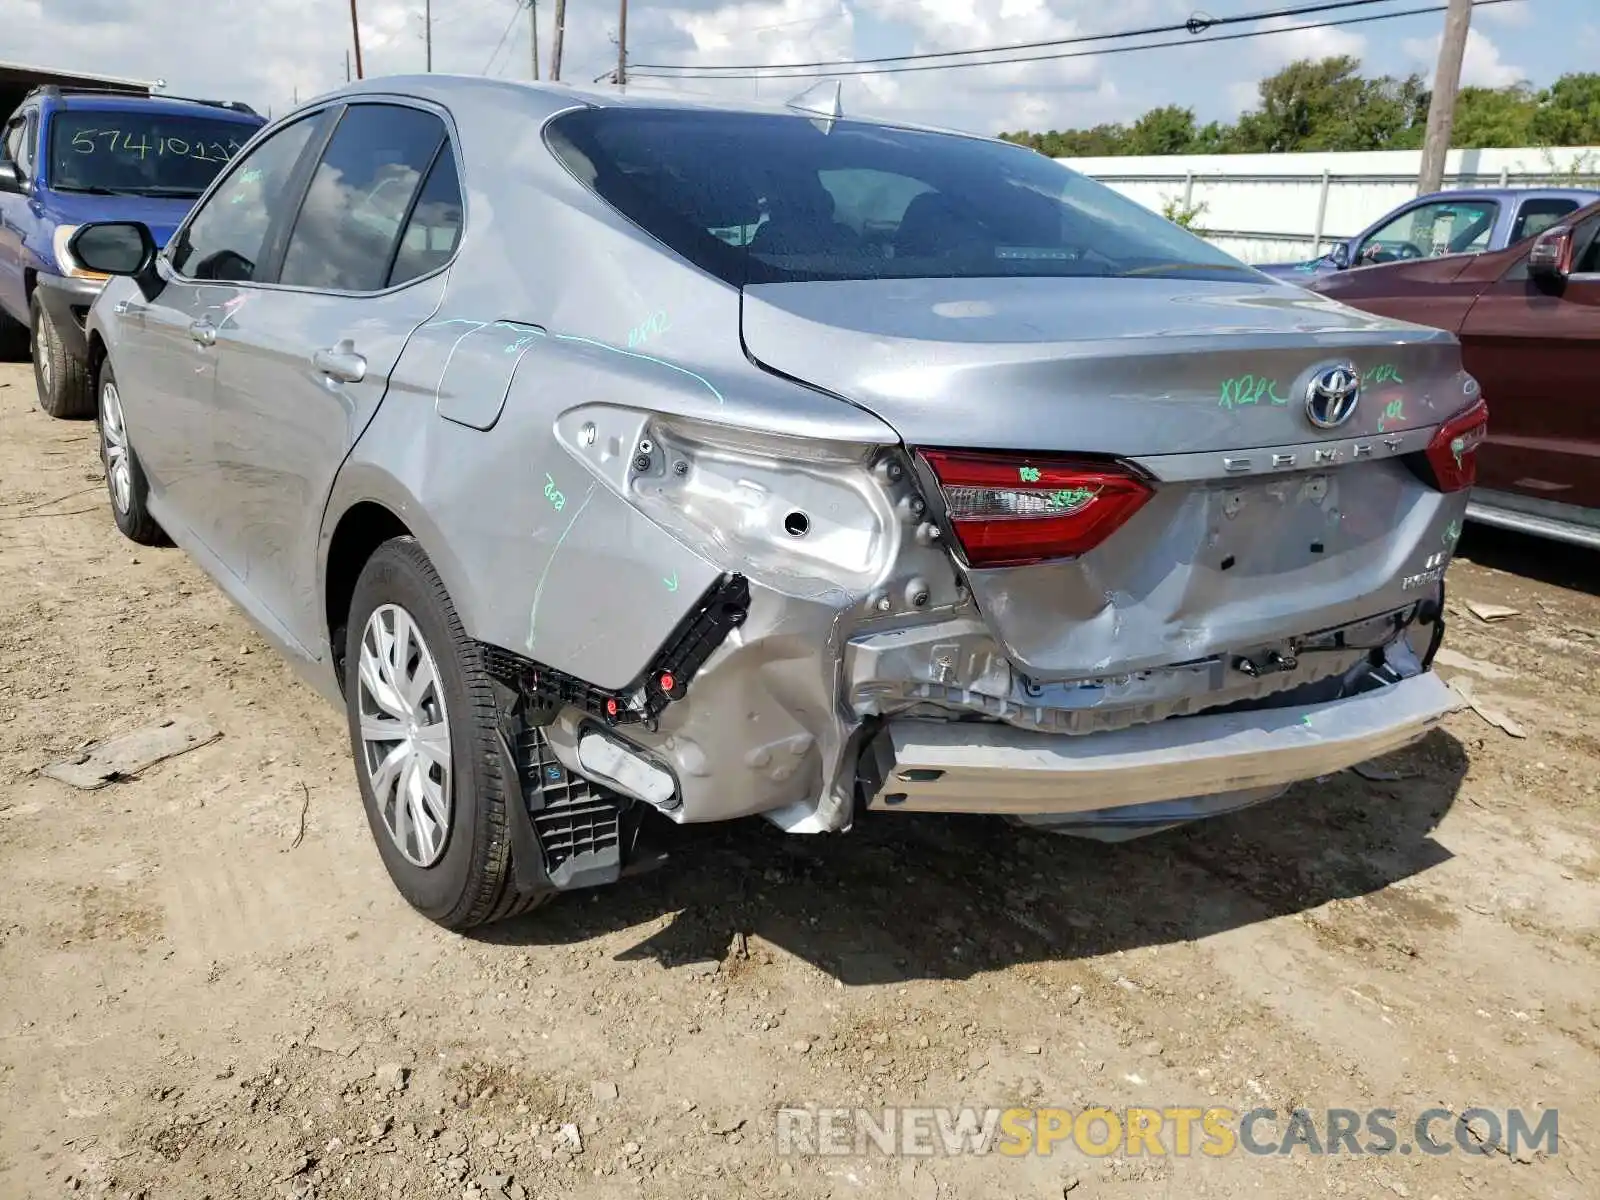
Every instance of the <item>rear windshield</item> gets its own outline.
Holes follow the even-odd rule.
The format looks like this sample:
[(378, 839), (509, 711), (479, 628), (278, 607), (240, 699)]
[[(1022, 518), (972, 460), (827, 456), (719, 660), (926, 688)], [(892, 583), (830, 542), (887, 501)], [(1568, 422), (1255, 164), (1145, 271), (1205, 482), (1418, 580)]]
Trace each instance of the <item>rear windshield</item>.
[(685, 258), (737, 286), (746, 283), (894, 278), (1153, 276), (1226, 279), (1259, 278), (1251, 269), (1167, 220), (1037, 152), (1006, 143), (847, 121), (829, 123), (798, 116), (618, 108), (578, 110), (554, 119), (547, 132), (551, 148), (572, 172), (611, 205)]
[(56, 112), (50, 126), (50, 186), (63, 191), (196, 197), (253, 134), (256, 126), (234, 121), (171, 113), (118, 110), (66, 110)]

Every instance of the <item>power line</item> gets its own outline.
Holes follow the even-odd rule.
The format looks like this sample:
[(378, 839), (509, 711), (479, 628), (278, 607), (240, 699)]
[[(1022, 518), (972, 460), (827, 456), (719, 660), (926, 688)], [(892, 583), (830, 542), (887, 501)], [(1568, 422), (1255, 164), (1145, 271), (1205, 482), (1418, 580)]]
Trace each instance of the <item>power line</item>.
[[(673, 73), (630, 69), (630, 76), (638, 78), (701, 80), (799, 79), (875, 75), (1016, 64), (1118, 54), (1180, 46), (1198, 46), (1317, 29), (1348, 26), (1446, 11), (1447, 4), (1435, 5), (1344, 19), (1225, 34), (1199, 39), (1177, 39), (1131, 45), (1004, 58), (877, 67), (856, 70), (790, 71), (778, 74), (756, 71), (745, 73), (714, 74), (697, 72)], [(1474, 8), (1524, 0), (1474, 0)], [(1002, 48), (949, 53), (981, 54)], [(838, 65), (859, 65), (845, 60)]]
[(512, 15), (484, 66), (480, 74), (487, 75), (491, 66), (505, 44), (506, 40), (510, 33), (512, 28), (523, 9), (523, 0), (518, 0)]
[(1184, 31), (1195, 36), (1214, 27), (1387, 3), (1392, 0), (1322, 0), (1316, 3), (1220, 18), (1196, 14), (1183, 22), (1123, 31), (1071, 36), (1063, 38), (969, 49), (930, 52), (863, 59), (761, 64), (757, 63), (708, 65), (639, 63), (637, 67), (659, 70), (715, 71), (789, 69), (894, 63), (1082, 44)]

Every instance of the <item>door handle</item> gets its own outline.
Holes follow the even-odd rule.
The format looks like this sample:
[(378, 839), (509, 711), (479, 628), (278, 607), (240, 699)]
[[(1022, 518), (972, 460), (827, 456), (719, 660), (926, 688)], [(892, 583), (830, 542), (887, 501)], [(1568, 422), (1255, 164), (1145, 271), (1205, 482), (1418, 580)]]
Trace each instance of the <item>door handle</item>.
[(199, 346), (208, 347), (216, 343), (217, 329), (207, 317), (192, 323), (188, 326), (190, 336)]
[(333, 347), (317, 350), (312, 357), (313, 364), (318, 371), (332, 380), (347, 383), (359, 382), (365, 377), (367, 366), (365, 358), (356, 352), (351, 339), (343, 339)]

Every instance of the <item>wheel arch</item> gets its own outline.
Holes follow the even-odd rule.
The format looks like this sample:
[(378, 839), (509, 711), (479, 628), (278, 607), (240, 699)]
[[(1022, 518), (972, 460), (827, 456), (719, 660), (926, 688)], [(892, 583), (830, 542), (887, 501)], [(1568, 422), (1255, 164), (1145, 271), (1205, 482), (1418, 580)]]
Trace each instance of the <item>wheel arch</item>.
[(325, 513), (319, 548), (319, 575), (329, 658), (342, 691), (344, 684), (344, 633), (357, 580), (374, 551), (391, 538), (409, 536), (416, 540), (443, 581), (464, 627), (470, 633), (475, 627), (464, 572), (446, 539), (403, 484), (386, 472), (364, 463), (350, 463), (338, 478)]

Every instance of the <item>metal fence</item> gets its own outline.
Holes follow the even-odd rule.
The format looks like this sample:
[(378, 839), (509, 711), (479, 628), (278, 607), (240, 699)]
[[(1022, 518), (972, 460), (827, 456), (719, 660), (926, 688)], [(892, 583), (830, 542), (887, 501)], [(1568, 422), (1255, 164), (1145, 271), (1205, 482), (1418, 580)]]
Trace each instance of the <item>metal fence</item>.
[[(1221, 248), (1249, 263), (1309, 258), (1325, 251), (1331, 243), (1356, 234), (1392, 208), (1415, 196), (1420, 150), (1266, 155), (1197, 155), (1060, 159), (1064, 163), (1158, 212), (1169, 207), (1194, 214), (1191, 227)], [(1453, 150), (1447, 157), (1444, 188), (1507, 186), (1600, 186), (1600, 147)]]

